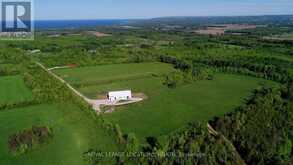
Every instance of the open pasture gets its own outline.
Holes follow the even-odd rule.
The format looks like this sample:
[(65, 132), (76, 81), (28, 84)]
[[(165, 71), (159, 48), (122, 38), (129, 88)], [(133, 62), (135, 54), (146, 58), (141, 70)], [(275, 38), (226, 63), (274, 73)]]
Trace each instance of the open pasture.
[(30, 90), (26, 87), (21, 76), (3, 76), (5, 77), (0, 77), (0, 104), (3, 103), (12, 103), (30, 100), (32, 99), (32, 94)]
[[(78, 165), (87, 164), (83, 161), (82, 154), (92, 148), (98, 148), (104, 151), (116, 151), (116, 146), (115, 139), (108, 134), (104, 129), (100, 128), (94, 120), (86, 113), (71, 104), (64, 104), (60, 105), (40, 105), (8, 110), (6, 111), (0, 112), (0, 136), (1, 134), (0, 143), (0, 165), (13, 164), (29, 165), (34, 164), (44, 164), (48, 165), (57, 164), (63, 164)], [(49, 142), (49, 143), (34, 149), (33, 150), (21, 155), (14, 155), (9, 152), (8, 147), (8, 137), (16, 132), (30, 128), (33, 126), (47, 126), (51, 128), (53, 132), (53, 138)]]
[[(141, 64), (126, 64), (110, 65), (69, 69), (56, 70), (56, 73), (72, 84), (81, 84), (76, 88), (86, 96), (92, 99), (96, 99), (109, 91), (122, 90), (130, 89), (134, 93), (142, 93), (146, 95), (147, 99), (140, 103), (117, 107), (115, 112), (109, 114), (105, 114), (104, 118), (112, 122), (120, 125), (123, 133), (135, 133), (141, 139), (150, 136), (160, 137), (168, 134), (175, 130), (184, 126), (190, 122), (201, 121), (208, 121), (214, 117), (221, 116), (232, 111), (238, 106), (244, 103), (245, 99), (249, 97), (252, 91), (263, 83), (273, 84), (271, 82), (261, 79), (238, 75), (226, 74), (216, 74), (214, 80), (209, 80), (199, 81), (172, 89), (163, 85), (163, 79), (162, 74), (167, 73), (173, 70), (171, 65), (159, 63), (143, 63)], [(91, 84), (88, 82), (95, 82)]]
[(64, 69), (56, 70), (55, 72), (64, 79), (71, 84), (76, 85), (88, 85), (108, 83), (115, 81), (124, 80), (135, 79), (147, 76), (154, 75), (159, 75), (170, 72), (174, 69), (171, 65), (162, 63), (136, 63), (132, 64), (122, 64), (106, 65), (87, 67), (74, 68), (68, 69)]
[[(162, 85), (160, 78), (150, 78), (127, 81), (128, 82), (118, 82), (107, 85), (100, 86), (96, 86), (96, 90), (101, 92), (112, 89), (117, 90), (127, 88), (132, 89), (136, 92), (144, 92), (148, 97), (148, 99), (141, 103), (118, 107), (114, 113), (110, 114), (105, 114), (104, 117), (114, 123), (118, 123), (125, 133), (135, 133), (140, 138), (151, 136), (160, 137), (168, 134), (177, 129), (182, 127), (190, 122), (201, 121), (207, 121), (217, 116), (221, 116), (229, 112), (233, 111), (236, 107), (241, 105), (250, 95), (252, 91), (260, 85), (260, 83), (264, 83), (264, 80), (250, 77), (224, 74), (218, 74), (213, 81), (200, 81), (187, 85), (178, 87), (175, 89), (170, 89)], [(82, 88), (81, 91), (85, 92), (94, 90), (95, 87)]]

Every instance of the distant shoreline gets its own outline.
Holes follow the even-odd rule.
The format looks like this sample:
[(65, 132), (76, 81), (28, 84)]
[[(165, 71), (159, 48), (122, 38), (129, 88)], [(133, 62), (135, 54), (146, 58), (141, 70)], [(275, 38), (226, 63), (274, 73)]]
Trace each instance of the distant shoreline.
[(155, 18), (135, 19), (101, 19), (67, 20), (34, 20), (35, 25), (35, 29), (39, 30), (50, 29), (70, 29), (89, 28), (93, 28), (101, 26), (121, 26), (134, 25), (132, 24), (139, 25), (188, 25), (192, 24), (197, 25), (220, 24), (240, 24), (244, 22), (246, 23), (253, 24), (257, 23), (261, 24), (265, 24), (273, 22), (277, 22), (281, 20), (289, 22), (293, 19), (293, 15), (261, 15), (257, 16), (179, 16), (159, 17)]
[(70, 29), (87, 28), (91, 28), (99, 26), (105, 26), (122, 25), (126, 24), (130, 21), (128, 20), (118, 20), (120, 19), (114, 20), (114, 19), (112, 20), (38, 20), (34, 21), (35, 25), (35, 27), (37, 30), (48, 29)]

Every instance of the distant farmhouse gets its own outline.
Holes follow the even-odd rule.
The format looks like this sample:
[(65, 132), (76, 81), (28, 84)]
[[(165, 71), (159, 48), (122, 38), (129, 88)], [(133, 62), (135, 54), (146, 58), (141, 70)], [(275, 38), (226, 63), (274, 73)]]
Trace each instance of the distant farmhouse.
[(114, 102), (123, 100), (127, 100), (132, 99), (132, 94), (131, 90), (126, 90), (124, 91), (114, 91), (108, 92), (107, 99), (112, 102)]

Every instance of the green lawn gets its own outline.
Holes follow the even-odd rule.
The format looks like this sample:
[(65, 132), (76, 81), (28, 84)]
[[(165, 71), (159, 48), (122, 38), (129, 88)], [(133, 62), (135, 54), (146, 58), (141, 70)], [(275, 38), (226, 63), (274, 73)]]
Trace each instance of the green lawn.
[(5, 77), (0, 77), (0, 104), (3, 103), (10, 103), (28, 100), (32, 99), (32, 94), (30, 90), (26, 87), (21, 76), (3, 76)]
[[(160, 74), (169, 72), (173, 69), (171, 65), (159, 63), (145, 63), (141, 64), (129, 64), (109, 65), (58, 70), (56, 72), (71, 83), (78, 83), (97, 82), (90, 85), (81, 86), (77, 89), (88, 97), (95, 98), (99, 94), (114, 90), (121, 90), (130, 89), (136, 93), (143, 93), (147, 95), (148, 99), (140, 103), (118, 107), (116, 112), (104, 115), (105, 119), (120, 125), (123, 133), (135, 133), (139, 139), (149, 136), (154, 136), (159, 137), (164, 136), (173, 131), (184, 126), (188, 123), (194, 121), (206, 121), (216, 116), (220, 116), (234, 110), (235, 108), (243, 103), (245, 98), (249, 97), (253, 89), (257, 88), (261, 82), (265, 82), (266, 80), (244, 76), (225, 74), (217, 74), (214, 80), (210, 81), (200, 81), (173, 89), (168, 88), (162, 84), (162, 77), (158, 76), (145, 76), (146, 73), (153, 73)], [(135, 77), (135, 75), (145, 75), (140, 77)], [(106, 83), (98, 83), (100, 82), (108, 82)]]
[(188, 85), (179, 87), (175, 89), (169, 89), (163, 86), (159, 78), (150, 78), (114, 83), (108, 85), (84, 88), (80, 90), (85, 93), (96, 88), (96, 91), (123, 89), (132, 89), (138, 92), (144, 92), (149, 98), (145, 102), (134, 104), (127, 106), (119, 107), (115, 113), (103, 115), (105, 118), (120, 125), (123, 131), (126, 133), (134, 132), (139, 138), (150, 136), (163, 136), (193, 121), (201, 121), (208, 120), (216, 116), (220, 116), (234, 110), (234, 108), (238, 106), (249, 96), (253, 89), (257, 88), (260, 82), (265, 80), (242, 76), (222, 74), (218, 74), (213, 81), (201, 81)]
[[(201, 81), (174, 89), (170, 89), (162, 84), (162, 77), (148, 76), (143, 74), (152, 73), (160, 74), (169, 72), (173, 69), (171, 65), (159, 63), (145, 63), (141, 64), (129, 64), (109, 65), (57, 70), (56, 72), (71, 83), (78, 83), (97, 82), (90, 85), (81, 86), (77, 89), (89, 98), (97, 98), (97, 94), (103, 94), (109, 91), (130, 89), (134, 92), (147, 94), (148, 99), (141, 103), (134, 104), (127, 106), (118, 107), (115, 113), (104, 115), (105, 118), (114, 123), (118, 123), (121, 127), (123, 132), (128, 133), (133, 132), (141, 139), (148, 136), (154, 136), (158, 137), (163, 136), (193, 121), (201, 121), (208, 120), (216, 116), (220, 116), (232, 111), (243, 102), (245, 98), (249, 97), (252, 90), (259, 86), (260, 82), (264, 82), (265, 80), (244, 76), (224, 74), (217, 74), (214, 80), (210, 81)], [(135, 77), (135, 75), (144, 75), (140, 77)], [(100, 82), (108, 82), (106, 83), (98, 83)]]
[(136, 78), (148, 76), (152, 74), (163, 74), (168, 72), (172, 70), (172, 65), (161, 63), (134, 63), (132, 64), (123, 64), (105, 65), (89, 67), (85, 67), (69, 69), (64, 69), (56, 70), (55, 72), (67, 81), (72, 84), (97, 83), (96, 84), (104, 83), (108, 83), (114, 81), (124, 80), (131, 79), (136, 79)]
[[(84, 112), (72, 105), (40, 105), (24, 108), (14, 109), (6, 111), (0, 112), (0, 164), (7, 165), (44, 165), (78, 165), (85, 164), (82, 158), (82, 154), (90, 148), (98, 148), (104, 151), (115, 151), (116, 149), (115, 140), (102, 129), (98, 127), (94, 120), (93, 120)], [(50, 143), (23, 155), (18, 156), (14, 156), (8, 152), (8, 144), (7, 146), (8, 136), (21, 130), (32, 127), (32, 125), (43, 126), (48, 126), (52, 128), (54, 136)]]

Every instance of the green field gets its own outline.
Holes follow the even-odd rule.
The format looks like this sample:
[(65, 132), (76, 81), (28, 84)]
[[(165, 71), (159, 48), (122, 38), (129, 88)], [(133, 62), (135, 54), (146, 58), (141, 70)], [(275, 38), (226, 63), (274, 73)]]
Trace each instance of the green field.
[(253, 89), (258, 88), (256, 87), (265, 80), (250, 77), (224, 74), (218, 74), (213, 81), (201, 81), (188, 85), (179, 87), (175, 89), (169, 89), (163, 85), (159, 78), (150, 78), (119, 82), (101, 86), (82, 88), (81, 91), (86, 93), (95, 89), (99, 92), (105, 90), (128, 89), (132, 89), (137, 92), (144, 92), (148, 97), (148, 99), (141, 103), (134, 104), (127, 106), (119, 107), (115, 113), (104, 115), (105, 118), (120, 125), (123, 131), (127, 133), (133, 132), (140, 138), (151, 136), (155, 136), (157, 137), (165, 135), (193, 121), (203, 121), (211, 119), (216, 116), (221, 116), (231, 111), (235, 108), (243, 103), (245, 98), (249, 97)]
[(21, 76), (6, 76), (4, 77), (0, 77), (0, 104), (3, 103), (11, 103), (29, 100), (32, 99), (32, 94), (30, 90), (26, 87)]
[[(0, 164), (3, 165), (9, 164), (20, 165), (44, 164), (49, 165), (78, 165), (85, 164), (82, 158), (82, 154), (91, 148), (98, 148), (105, 151), (116, 151), (115, 143), (115, 139), (108, 135), (103, 129), (98, 127), (94, 120), (93, 120), (84, 112), (74, 106), (65, 104), (63, 105), (41, 105), (24, 108), (14, 109), (6, 111), (0, 112), (0, 136), (1, 134), (0, 143)], [(15, 156), (9, 153), (7, 141), (8, 141), (8, 136), (24, 129), (30, 128), (34, 125), (39, 126), (48, 126), (53, 129), (53, 139), (49, 143), (23, 155)]]
[[(159, 74), (170, 72), (173, 68), (169, 65), (160, 63), (145, 63), (141, 64), (128, 64), (110, 65), (91, 67), (58, 70), (57, 73), (71, 83), (78, 83), (82, 85), (78, 87), (79, 91), (89, 98), (95, 99), (98, 95), (103, 94), (109, 91), (130, 89), (135, 93), (143, 93), (149, 98), (142, 102), (126, 106), (118, 107), (114, 113), (104, 115), (105, 119), (120, 125), (124, 133), (135, 133), (141, 140), (145, 137), (152, 136), (161, 137), (193, 121), (206, 121), (211, 119), (216, 116), (221, 116), (234, 110), (235, 108), (243, 103), (245, 98), (249, 97), (252, 91), (262, 83), (268, 81), (261, 79), (244, 76), (225, 74), (216, 74), (215, 79), (210, 81), (206, 80), (178, 87), (175, 89), (170, 89), (162, 84), (163, 77), (159, 76), (145, 76), (144, 74), (149, 72)], [(112, 80), (105, 83), (97, 83), (107, 80)], [(140, 77), (132, 76), (138, 74), (144, 75)], [(88, 85), (89, 80), (95, 83)]]
[(172, 66), (167, 64), (161, 63), (142, 63), (138, 64), (134, 63), (135, 64), (125, 64), (105, 65), (89, 67), (85, 67), (70, 69), (64, 69), (56, 70), (56, 73), (66, 80), (67, 81), (72, 84), (80, 84), (95, 83), (93, 84), (108, 83), (114, 81), (133, 79), (134, 79), (147, 76), (154, 74), (163, 74), (168, 72), (172, 70)]

